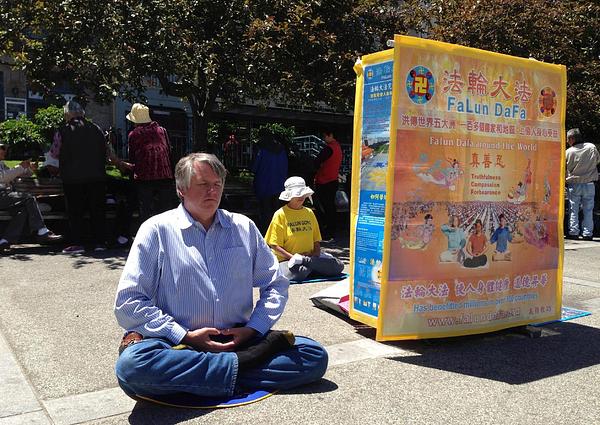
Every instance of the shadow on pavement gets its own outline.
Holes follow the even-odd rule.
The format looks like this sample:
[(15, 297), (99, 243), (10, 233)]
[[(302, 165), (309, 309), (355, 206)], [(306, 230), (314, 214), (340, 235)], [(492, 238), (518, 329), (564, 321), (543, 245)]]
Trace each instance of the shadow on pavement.
[(157, 405), (147, 402), (140, 401), (136, 403), (131, 413), (128, 418), (129, 423), (135, 425), (167, 425), (176, 424), (209, 414), (214, 410), (194, 409), (184, 409)]
[(511, 329), (495, 333), (470, 336), (394, 343), (400, 347), (421, 354), (416, 356), (395, 357), (390, 359), (400, 362), (513, 384), (523, 384), (600, 364), (600, 329), (577, 324), (563, 322), (544, 326), (541, 338), (527, 338)]
[(312, 394), (325, 393), (334, 391), (338, 389), (338, 385), (332, 381), (323, 378), (318, 381), (313, 383), (289, 390), (285, 391), (282, 391), (278, 394), (286, 395), (284, 394)]
[[(138, 401), (135, 406), (128, 419), (130, 424), (146, 425), (151, 424), (170, 425), (201, 417), (217, 409), (186, 409), (162, 406), (142, 401)], [(322, 379), (317, 382), (287, 391), (282, 391), (272, 397), (277, 397), (279, 394), (283, 396), (287, 394), (314, 394), (334, 391), (339, 387), (335, 383), (326, 379)]]

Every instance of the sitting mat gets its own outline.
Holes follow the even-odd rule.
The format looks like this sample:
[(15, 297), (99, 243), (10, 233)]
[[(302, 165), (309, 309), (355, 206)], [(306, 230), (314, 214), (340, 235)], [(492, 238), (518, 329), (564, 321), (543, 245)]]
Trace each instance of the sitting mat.
[(290, 280), (290, 283), (293, 284), (312, 283), (316, 282), (333, 281), (337, 281), (342, 280), (350, 276), (346, 273), (342, 273), (342, 274), (336, 276), (322, 277), (316, 277), (298, 281), (296, 280)]
[(557, 320), (547, 321), (545, 322), (532, 324), (532, 326), (541, 326), (552, 323), (567, 321), (586, 316), (590, 315), (593, 313), (582, 310), (580, 310), (573, 308), (563, 306), (561, 310), (561, 318)]
[(182, 393), (161, 395), (147, 396), (136, 395), (131, 398), (150, 402), (165, 406), (181, 408), (198, 409), (211, 409), (236, 407), (260, 401), (273, 395), (276, 391), (271, 392), (263, 390), (258, 390), (253, 392), (221, 397), (202, 397), (194, 394), (186, 393)]

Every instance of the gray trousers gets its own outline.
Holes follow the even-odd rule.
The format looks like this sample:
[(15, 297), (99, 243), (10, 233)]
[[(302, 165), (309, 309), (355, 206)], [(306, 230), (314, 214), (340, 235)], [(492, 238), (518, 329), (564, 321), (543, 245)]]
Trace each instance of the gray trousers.
[(342, 273), (345, 265), (337, 258), (314, 257), (303, 256), (303, 263), (289, 268), (287, 260), (279, 263), (279, 267), (281, 271), (288, 279), (298, 281), (305, 280), (308, 276), (312, 274), (316, 277), (321, 277), (336, 276)]
[(43, 219), (36, 200), (33, 196), (27, 193), (19, 192), (12, 192), (5, 190), (0, 190), (0, 210), (7, 210), (11, 213), (12, 218), (8, 224), (2, 237), (10, 243), (17, 243), (27, 225), (29, 232), (36, 231), (44, 227)]

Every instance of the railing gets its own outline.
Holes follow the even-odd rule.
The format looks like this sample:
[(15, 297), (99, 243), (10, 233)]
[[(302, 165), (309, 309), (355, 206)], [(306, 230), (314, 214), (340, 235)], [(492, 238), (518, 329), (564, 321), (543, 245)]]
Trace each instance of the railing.
[[(292, 138), (292, 143), (302, 152), (307, 154), (313, 158), (317, 156), (324, 146), (326, 146), (326, 142), (314, 135), (309, 135), (305, 136), (300, 136)], [(340, 144), (342, 149), (342, 162), (340, 168), (340, 174), (345, 175), (351, 171), (351, 162), (352, 146), (349, 144)]]
[(302, 152), (307, 154), (314, 158), (318, 155), (318, 154), (326, 144), (326, 142), (314, 135), (309, 135), (305, 136), (300, 136), (292, 138), (292, 143)]

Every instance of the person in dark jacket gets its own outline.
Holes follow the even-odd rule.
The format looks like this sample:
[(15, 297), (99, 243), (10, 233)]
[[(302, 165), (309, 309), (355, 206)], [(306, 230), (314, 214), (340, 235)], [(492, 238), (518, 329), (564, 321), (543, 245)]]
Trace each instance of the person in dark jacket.
[(282, 143), (266, 132), (262, 132), (259, 136), (258, 151), (251, 170), (254, 174), (254, 179), (253, 183), (256, 196), (259, 202), (259, 228), (264, 235), (275, 211), (279, 210), (279, 202), (278, 197), (284, 186), (288, 170), (288, 159), (286, 150)]
[(51, 151), (51, 155), (59, 160), (59, 168), (62, 181), (70, 227), (70, 245), (64, 249), (62, 253), (71, 254), (81, 253), (85, 251), (83, 244), (83, 222), (85, 211), (89, 212), (91, 223), (92, 243), (95, 251), (102, 251), (106, 249), (105, 233), (106, 223), (105, 211), (106, 199), (106, 148), (104, 134), (100, 128), (90, 120), (85, 119), (85, 112), (81, 105), (74, 101), (69, 101), (64, 105), (65, 123), (56, 133)]

